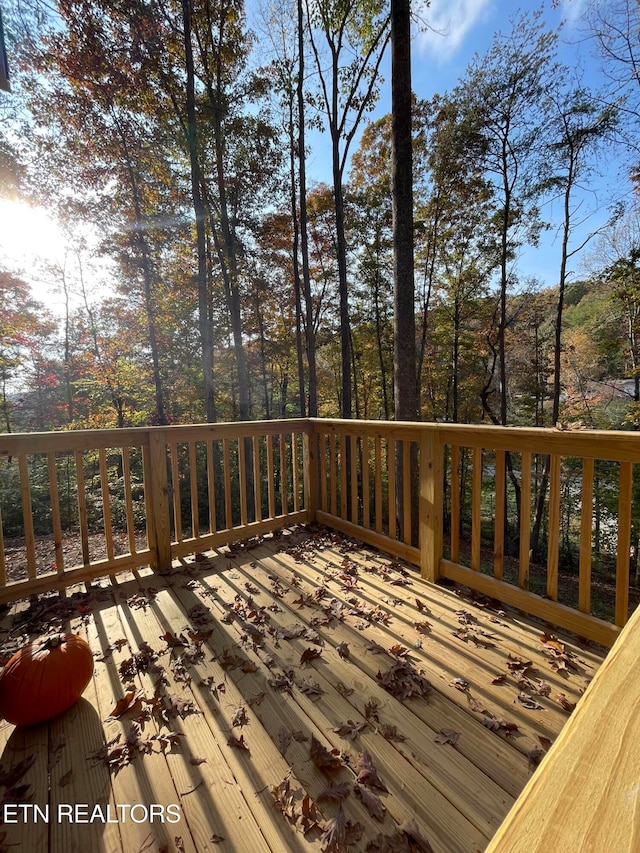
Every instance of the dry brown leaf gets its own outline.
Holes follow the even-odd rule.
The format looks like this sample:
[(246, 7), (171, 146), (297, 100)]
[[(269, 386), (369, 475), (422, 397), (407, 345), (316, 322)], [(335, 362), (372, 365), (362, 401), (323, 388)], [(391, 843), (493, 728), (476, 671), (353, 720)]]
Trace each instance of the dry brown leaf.
[(394, 725), (385, 724), (381, 727), (380, 732), (387, 741), (394, 742), (404, 742), (409, 738), (397, 732), (397, 727)]
[(332, 731), (338, 734), (342, 737), (350, 738), (354, 741), (360, 732), (367, 727), (367, 722), (356, 723), (348, 718), (347, 722), (338, 726), (333, 728)]
[(249, 724), (249, 720), (245, 706), (241, 705), (236, 709), (232, 718), (231, 723), (232, 727), (242, 727)]
[(451, 729), (442, 729), (435, 735), (434, 741), (439, 744), (450, 744), (454, 746), (456, 745), (461, 733)]
[(249, 749), (248, 745), (244, 739), (244, 735), (241, 735), (239, 739), (233, 735), (230, 735), (227, 741), (227, 745), (239, 749), (248, 751)]
[(562, 707), (562, 709), (568, 713), (572, 713), (576, 706), (576, 703), (570, 702), (564, 693), (559, 692), (550, 696), (550, 698), (555, 702)]
[(343, 762), (340, 756), (340, 751), (336, 749), (328, 750), (312, 735), (311, 739), (310, 756), (317, 767), (322, 771), (328, 774), (332, 774), (340, 771), (343, 765)]
[(336, 650), (341, 658), (345, 660), (349, 658), (350, 654), (349, 647), (347, 643), (343, 641), (343, 642), (339, 644), (336, 648)]
[(353, 825), (351, 821), (346, 819), (342, 806), (339, 806), (336, 816), (325, 821), (320, 825), (323, 832), (321, 841), (323, 845), (323, 853), (344, 853), (348, 846), (356, 843), (360, 840), (363, 830), (359, 823)]
[(347, 781), (336, 785), (332, 785), (326, 788), (317, 796), (316, 801), (319, 802), (323, 801), (340, 802), (350, 795), (350, 785)]
[(126, 714), (139, 714), (142, 710), (142, 700), (145, 694), (140, 690), (126, 692), (125, 696), (118, 700), (115, 706), (111, 712), (108, 718), (118, 718)]
[(528, 710), (540, 710), (544, 707), (539, 703), (531, 696), (524, 692), (520, 692), (517, 697), (519, 702)]
[(366, 785), (371, 788), (376, 788), (382, 791), (387, 791), (386, 787), (379, 777), (371, 756), (369, 752), (365, 751), (358, 755), (354, 763), (353, 768), (357, 775), (357, 782), (361, 784)]
[(305, 664), (321, 656), (322, 652), (320, 649), (310, 648), (309, 646), (302, 654), (300, 658), (300, 664)]
[(284, 727), (280, 727), (278, 733), (278, 738), (279, 750), (282, 756), (285, 757), (288, 748), (291, 742), (291, 733)]
[(385, 820), (386, 809), (380, 798), (377, 794), (366, 787), (355, 784), (354, 791), (357, 798), (360, 799), (372, 817), (381, 822)]

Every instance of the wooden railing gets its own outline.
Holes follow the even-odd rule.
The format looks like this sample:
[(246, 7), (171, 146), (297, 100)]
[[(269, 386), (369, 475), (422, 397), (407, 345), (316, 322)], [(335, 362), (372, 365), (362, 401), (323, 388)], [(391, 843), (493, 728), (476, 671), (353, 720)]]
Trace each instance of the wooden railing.
[[(611, 645), (636, 601), (630, 599), (630, 562), (637, 510), (635, 466), (640, 460), (640, 438), (635, 433), (574, 431), (433, 424), (300, 419), (279, 421), (0, 436), (0, 509), (0, 601), (7, 601), (64, 584), (148, 565), (158, 572), (170, 571), (174, 559), (296, 523), (321, 522), (415, 564), (427, 582), (447, 578), (604, 644)], [(602, 589), (593, 595), (596, 571), (609, 560), (614, 581), (610, 614), (601, 609)], [(70, 564), (66, 556), (69, 529), (80, 544), (81, 557)], [(537, 536), (537, 554), (530, 553)], [(562, 565), (575, 558), (575, 567)]]
[[(9, 435), (0, 435), (0, 458), (5, 459), (0, 474), (0, 603), (60, 586), (148, 565), (160, 572), (170, 571), (173, 559), (306, 520), (304, 466), (306, 422), (291, 420), (270, 422)], [(66, 554), (77, 541), (81, 555), (69, 564)], [(7, 538), (11, 533), (17, 544)]]

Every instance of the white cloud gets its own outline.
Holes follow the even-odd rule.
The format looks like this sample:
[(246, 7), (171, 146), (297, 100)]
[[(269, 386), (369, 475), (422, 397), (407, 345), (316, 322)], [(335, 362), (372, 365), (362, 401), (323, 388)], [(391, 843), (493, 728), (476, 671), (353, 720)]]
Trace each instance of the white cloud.
[(420, 53), (434, 56), (442, 60), (446, 60), (455, 54), (462, 44), (466, 36), (476, 24), (484, 22), (487, 18), (492, 5), (492, 0), (431, 0), (430, 4), (420, 15), (427, 25), (429, 30), (418, 35), (418, 48)]
[(563, 0), (560, 4), (560, 10), (562, 18), (570, 24), (573, 24), (581, 19), (589, 6), (589, 0)]

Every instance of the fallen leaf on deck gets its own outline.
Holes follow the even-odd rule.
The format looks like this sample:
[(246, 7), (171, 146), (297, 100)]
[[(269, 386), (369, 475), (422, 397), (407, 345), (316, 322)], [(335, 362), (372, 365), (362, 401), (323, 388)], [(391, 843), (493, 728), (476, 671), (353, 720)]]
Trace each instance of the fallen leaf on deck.
[(320, 826), (323, 832), (321, 841), (323, 845), (322, 849), (324, 853), (344, 853), (348, 845), (357, 843), (361, 838), (363, 830), (359, 823), (353, 825), (351, 821), (346, 819), (344, 812), (341, 805), (335, 817), (329, 819), (323, 822)]
[(300, 658), (300, 664), (305, 664), (312, 660), (320, 657), (322, 653), (321, 649), (307, 648), (302, 654)]
[(190, 764), (194, 766), (198, 766), (203, 763), (204, 763), (208, 762), (206, 758), (202, 758), (192, 757), (190, 760)]
[(301, 692), (306, 695), (312, 697), (318, 697), (324, 694), (326, 692), (320, 687), (321, 686), (310, 678), (301, 682), (297, 685)]
[(367, 722), (354, 723), (350, 718), (347, 722), (338, 726), (333, 728), (332, 731), (338, 734), (342, 737), (349, 737), (354, 741), (360, 732), (367, 727)]
[(364, 711), (364, 715), (366, 719), (370, 721), (372, 720), (379, 721), (378, 714), (378, 701), (373, 699), (365, 704)]
[(538, 739), (545, 750), (546, 751), (551, 747), (552, 743), (552, 741), (544, 736), (538, 735)]
[(394, 656), (398, 658), (406, 658), (409, 654), (409, 649), (401, 644), (396, 644), (389, 648), (389, 653)]
[(285, 727), (280, 727), (278, 734), (278, 738), (279, 750), (282, 756), (285, 757), (288, 748), (291, 742), (291, 735)]
[(565, 712), (572, 713), (576, 706), (576, 704), (569, 701), (564, 693), (559, 692), (550, 696), (551, 699), (562, 707)]
[(498, 719), (494, 717), (490, 717), (482, 720), (483, 725), (492, 731), (504, 733), (507, 738), (519, 730), (517, 724)]
[(336, 650), (342, 659), (348, 659), (350, 655), (349, 647), (347, 643), (343, 641), (343, 642), (339, 644), (336, 648)]
[(344, 697), (348, 697), (354, 693), (354, 689), (346, 686), (340, 681), (338, 681), (335, 686), (338, 693)]
[(425, 603), (420, 600), (420, 599), (416, 597), (415, 599), (416, 603), (416, 605), (420, 613), (424, 611), (426, 607)]
[(164, 640), (170, 648), (174, 647), (185, 646), (189, 644), (187, 639), (181, 634), (177, 636), (172, 633), (168, 631), (164, 634), (159, 636), (159, 639)]
[(350, 795), (351, 788), (349, 782), (344, 782), (326, 788), (316, 797), (316, 802), (326, 801), (335, 802), (340, 802)]
[(461, 733), (451, 729), (442, 729), (435, 735), (434, 741), (439, 744), (447, 744), (456, 745)]
[(496, 685), (505, 683), (508, 677), (506, 673), (503, 673), (492, 679), (491, 683)]
[(462, 678), (458, 677), (449, 682), (449, 685), (454, 687), (462, 692), (466, 692), (469, 687), (469, 682)]
[(386, 654), (386, 649), (377, 643), (375, 642), (365, 642), (364, 646), (365, 650), (370, 652), (373, 654)]
[(386, 812), (386, 808), (377, 794), (365, 787), (355, 784), (354, 789), (356, 797), (361, 800), (363, 804), (367, 809), (370, 815), (380, 822), (384, 821)]
[(107, 718), (118, 718), (122, 716), (126, 713), (135, 714), (139, 714), (142, 709), (142, 700), (145, 696), (141, 690), (127, 692), (125, 696), (118, 700), (115, 706)]
[(380, 732), (387, 741), (394, 742), (405, 742), (408, 738), (397, 731), (397, 726), (393, 725), (385, 724), (381, 727)]
[(540, 639), (547, 649), (558, 654), (564, 654), (565, 650), (565, 646), (558, 638), (558, 637), (552, 634), (543, 633)]
[(250, 750), (242, 734), (239, 739), (231, 734), (227, 741), (227, 745), (238, 749), (245, 750)]
[(542, 710), (543, 706), (539, 703), (532, 697), (524, 692), (520, 692), (517, 697), (519, 702), (527, 709), (532, 710)]
[(524, 660), (509, 654), (506, 663), (510, 671), (525, 673), (532, 667), (532, 661), (528, 660)]
[(217, 844), (218, 844), (226, 840), (227, 839), (223, 836), (216, 834), (215, 834), (210, 837), (210, 843)]
[(432, 624), (427, 621), (423, 621), (421, 622), (414, 622), (414, 626), (417, 631), (422, 634), (429, 634), (432, 630)]
[(406, 835), (409, 842), (411, 853), (433, 853), (433, 849), (428, 840), (421, 834), (416, 821), (412, 819), (399, 825), (398, 830)]
[(197, 632), (188, 631), (189, 636), (193, 644), (200, 645), (206, 641), (206, 640), (210, 639), (213, 633), (213, 629), (209, 629), (209, 630)]
[(322, 771), (329, 774), (339, 772), (343, 766), (343, 762), (340, 756), (340, 751), (336, 749), (328, 750), (312, 735), (311, 739), (310, 756), (316, 766)]
[(234, 713), (230, 724), (234, 727), (241, 727), (249, 724), (249, 720), (245, 706), (239, 706)]
[(357, 782), (366, 785), (371, 788), (377, 788), (385, 792), (388, 790), (379, 777), (371, 756), (366, 750), (357, 756), (353, 766), (354, 772), (357, 772)]

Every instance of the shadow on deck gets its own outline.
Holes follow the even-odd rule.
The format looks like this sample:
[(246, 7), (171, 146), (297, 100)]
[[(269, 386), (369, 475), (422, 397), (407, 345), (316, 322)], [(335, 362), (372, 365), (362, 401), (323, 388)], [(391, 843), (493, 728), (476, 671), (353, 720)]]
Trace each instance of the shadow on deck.
[(606, 650), (577, 640), (485, 598), (441, 585), (427, 585), (406, 565), (329, 531), (297, 528), (180, 561), (171, 575), (159, 576), (144, 569), (11, 605), (2, 622), (5, 653), (53, 627), (86, 636), (95, 652), (95, 676), (80, 703), (48, 724), (21, 730), (3, 722), (1, 850), (181, 851), (428, 850), (447, 852), (484, 850), (601, 663)]

